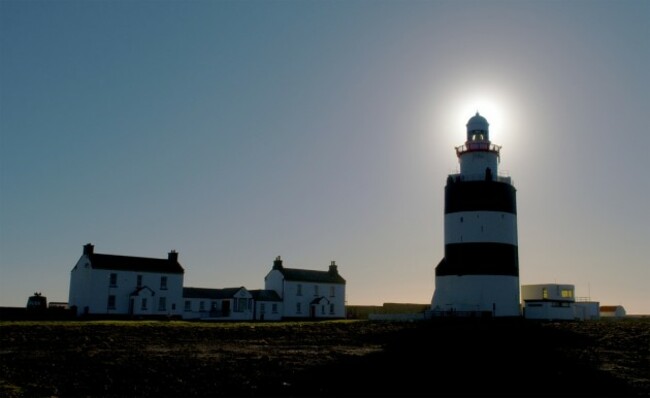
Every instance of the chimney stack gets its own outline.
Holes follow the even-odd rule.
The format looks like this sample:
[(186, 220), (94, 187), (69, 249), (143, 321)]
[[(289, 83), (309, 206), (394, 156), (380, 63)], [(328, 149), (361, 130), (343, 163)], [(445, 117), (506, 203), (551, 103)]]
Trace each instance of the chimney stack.
[(83, 254), (86, 255), (90, 255), (94, 254), (94, 245), (93, 245), (90, 243), (89, 243), (83, 246)]
[(178, 262), (178, 252), (177, 252), (174, 250), (173, 250), (168, 253), (168, 260), (171, 262)]
[(330, 275), (338, 275), (338, 271), (337, 266), (334, 260), (332, 260), (330, 265), (329, 267), (329, 271)]
[(273, 269), (276, 270), (282, 270), (283, 268), (283, 263), (281, 259), (281, 256), (277, 256), (273, 264)]

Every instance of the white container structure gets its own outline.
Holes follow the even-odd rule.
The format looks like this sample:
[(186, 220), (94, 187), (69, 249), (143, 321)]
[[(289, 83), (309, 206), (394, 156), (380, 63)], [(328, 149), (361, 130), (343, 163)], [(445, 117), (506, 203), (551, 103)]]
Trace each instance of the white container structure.
[(576, 319), (574, 285), (568, 284), (535, 284), (533, 285), (522, 285), (521, 289), (524, 311), (524, 317), (527, 319), (552, 320), (572, 320)]

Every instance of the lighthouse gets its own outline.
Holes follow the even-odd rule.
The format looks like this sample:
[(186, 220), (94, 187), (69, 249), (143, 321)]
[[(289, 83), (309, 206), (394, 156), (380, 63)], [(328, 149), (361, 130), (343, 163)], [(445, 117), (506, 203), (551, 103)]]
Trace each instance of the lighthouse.
[(460, 173), (448, 175), (446, 182), (444, 212), (444, 257), (435, 268), (435, 288), (431, 307), (433, 314), (486, 315), (497, 317), (520, 316), (520, 297), (517, 228), (516, 191), (509, 177), (499, 175), (500, 146), (492, 144), (489, 138), (489, 122), (477, 112), (467, 123), (467, 135), (465, 144), (455, 148), (460, 165)]

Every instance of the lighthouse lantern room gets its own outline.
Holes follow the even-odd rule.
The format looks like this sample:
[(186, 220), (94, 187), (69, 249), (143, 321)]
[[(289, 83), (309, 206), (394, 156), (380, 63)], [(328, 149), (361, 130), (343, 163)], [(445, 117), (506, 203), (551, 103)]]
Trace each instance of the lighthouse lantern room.
[(444, 257), (435, 269), (435, 289), (431, 306), (433, 314), (486, 315), (497, 317), (520, 316), (518, 249), (516, 205), (516, 191), (509, 177), (500, 176), (498, 170), (501, 147), (489, 141), (489, 123), (477, 112), (467, 123), (467, 139), (464, 145), (455, 148), (460, 164), (460, 173), (449, 175), (445, 186)]

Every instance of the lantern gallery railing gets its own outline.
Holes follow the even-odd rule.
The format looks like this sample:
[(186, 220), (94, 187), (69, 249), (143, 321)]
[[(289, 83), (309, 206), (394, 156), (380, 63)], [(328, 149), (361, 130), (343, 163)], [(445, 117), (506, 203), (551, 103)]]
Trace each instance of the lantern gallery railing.
[(455, 147), (456, 152), (459, 157), (463, 153), (476, 151), (489, 152), (493, 152), (499, 155), (500, 150), (501, 146), (489, 143), (490, 142), (481, 141), (483, 142), (469, 142), (461, 146)]

